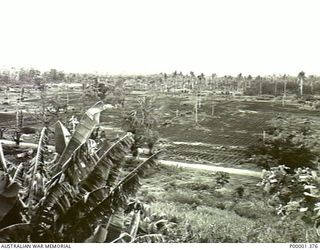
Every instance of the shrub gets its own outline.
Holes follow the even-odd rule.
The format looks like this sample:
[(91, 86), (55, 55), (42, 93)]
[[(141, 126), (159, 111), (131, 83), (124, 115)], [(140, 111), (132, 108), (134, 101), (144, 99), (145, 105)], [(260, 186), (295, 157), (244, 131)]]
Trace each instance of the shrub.
[(277, 213), (284, 217), (300, 217), (306, 222), (311, 222), (318, 217), (317, 212), (317, 205), (320, 201), (319, 184), (316, 176), (313, 175), (311, 169), (307, 168), (298, 168), (293, 172), (295, 173), (287, 172), (288, 168), (284, 166), (279, 166), (268, 171), (265, 171), (262, 180), (259, 184), (263, 189), (265, 193), (270, 195), (269, 199), (272, 201), (277, 208)]
[(308, 122), (303, 120), (290, 119), (279, 117), (272, 121), (273, 124), (267, 129), (265, 138), (256, 144), (248, 147), (247, 154), (248, 157), (253, 157), (253, 161), (263, 168), (269, 170), (269, 169), (278, 165), (284, 165), (289, 167), (288, 171), (294, 171), (294, 169), (301, 167), (308, 167), (312, 169), (316, 169), (316, 153), (312, 151), (317, 144), (317, 140), (311, 135), (312, 131)]
[(230, 176), (228, 173), (219, 171), (220, 172), (216, 172), (216, 188), (220, 188), (225, 186), (228, 182), (229, 184)]
[(267, 210), (263, 204), (257, 202), (245, 201), (240, 201), (238, 204), (237, 202), (233, 208), (234, 212), (240, 216), (243, 217), (251, 219), (263, 218), (263, 217), (267, 218), (270, 217), (271, 212)]
[(197, 194), (191, 194), (186, 192), (180, 191), (172, 191), (166, 195), (166, 200), (173, 202), (184, 204), (195, 205), (199, 205), (201, 204), (201, 200), (198, 196)]

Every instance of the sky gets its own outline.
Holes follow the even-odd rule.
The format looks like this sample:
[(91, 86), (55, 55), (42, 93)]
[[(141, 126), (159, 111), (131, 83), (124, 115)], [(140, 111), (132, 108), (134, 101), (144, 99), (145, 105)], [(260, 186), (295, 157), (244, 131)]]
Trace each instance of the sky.
[(0, 0), (0, 67), (35, 68), (42, 70), (53, 68), (67, 72), (94, 72), (114, 74), (148, 74), (164, 72), (171, 73), (176, 70), (185, 73), (192, 71), (198, 74), (236, 75), (240, 73), (244, 75), (297, 74), (302, 70), (308, 75), (315, 74), (320, 75), (320, 34), (319, 30), (320, 20), (320, 0), (314, 0), (27, 0)]

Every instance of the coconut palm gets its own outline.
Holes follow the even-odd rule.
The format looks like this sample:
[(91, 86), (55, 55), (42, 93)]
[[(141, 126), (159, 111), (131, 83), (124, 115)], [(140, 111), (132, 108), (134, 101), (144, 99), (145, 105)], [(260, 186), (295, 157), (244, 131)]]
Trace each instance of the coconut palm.
[(316, 76), (314, 75), (310, 75), (309, 78), (311, 93), (312, 95), (314, 92), (314, 84), (316, 80)]
[(287, 81), (288, 81), (287, 77), (288, 79), (287, 75), (283, 75), (282, 79), (283, 81), (283, 93), (282, 102), (282, 106), (286, 105), (285, 104), (285, 102), (287, 87)]
[(306, 78), (305, 73), (306, 72), (303, 71), (299, 72), (299, 73), (297, 77), (299, 82), (300, 92), (301, 97), (303, 94), (303, 87), (304, 81)]
[(240, 91), (241, 87), (243, 90), (242, 82), (243, 84), (243, 78), (242, 73), (239, 73), (236, 78), (237, 84), (237, 91)]
[(216, 73), (212, 73), (211, 76), (211, 89), (216, 89), (217, 88), (215, 84), (215, 81), (217, 77), (217, 74)]
[(258, 82), (259, 86), (259, 93), (260, 97), (262, 94), (262, 90), (263, 84), (262, 80), (263, 80), (261, 76), (259, 75), (254, 79)]

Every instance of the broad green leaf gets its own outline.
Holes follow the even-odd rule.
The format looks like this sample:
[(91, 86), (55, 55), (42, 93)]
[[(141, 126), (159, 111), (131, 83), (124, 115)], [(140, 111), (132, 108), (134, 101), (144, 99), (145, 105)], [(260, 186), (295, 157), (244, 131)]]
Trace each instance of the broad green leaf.
[(59, 121), (55, 124), (55, 147), (56, 151), (58, 154), (62, 154), (64, 150), (70, 141), (71, 135), (67, 128)]

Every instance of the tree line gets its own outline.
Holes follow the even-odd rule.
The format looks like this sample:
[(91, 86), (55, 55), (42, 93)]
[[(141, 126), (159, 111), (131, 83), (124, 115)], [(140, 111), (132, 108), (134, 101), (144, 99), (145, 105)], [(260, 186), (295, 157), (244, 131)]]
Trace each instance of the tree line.
[(187, 74), (175, 71), (172, 73), (164, 73), (149, 75), (114, 76), (106, 74), (78, 73), (67, 73), (54, 69), (42, 72), (36, 69), (26, 69), (22, 68), (18, 69), (4, 70), (0, 71), (0, 85), (14, 85), (29, 84), (40, 85), (40, 83), (59, 83), (63, 82), (68, 83), (96, 83), (97, 79), (102, 83), (108, 85), (108, 81), (123, 82), (135, 88), (143, 87), (168, 92), (173, 89), (184, 89), (192, 91), (210, 90), (213, 91), (221, 91), (225, 94), (237, 93), (244, 95), (267, 95), (282, 96), (288, 94), (295, 94), (299, 96), (320, 94), (320, 76), (312, 75), (307, 75), (304, 71), (298, 72), (296, 76), (288, 75), (274, 75), (262, 76), (258, 75), (254, 77), (251, 75), (244, 76), (241, 72), (236, 76), (227, 75), (219, 76), (214, 73), (210, 75), (201, 74), (197, 75), (192, 71)]

